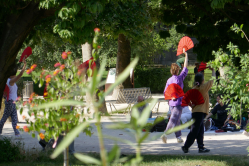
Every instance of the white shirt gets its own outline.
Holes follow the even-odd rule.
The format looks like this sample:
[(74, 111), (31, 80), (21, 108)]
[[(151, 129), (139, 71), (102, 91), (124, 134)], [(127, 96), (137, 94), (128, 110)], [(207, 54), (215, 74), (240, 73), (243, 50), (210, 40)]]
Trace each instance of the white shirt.
[(9, 100), (11, 100), (16, 101), (17, 97), (17, 92), (18, 88), (15, 82), (13, 86), (12, 87), (9, 83), (11, 79), (9, 77), (7, 81), (7, 85), (9, 88)]

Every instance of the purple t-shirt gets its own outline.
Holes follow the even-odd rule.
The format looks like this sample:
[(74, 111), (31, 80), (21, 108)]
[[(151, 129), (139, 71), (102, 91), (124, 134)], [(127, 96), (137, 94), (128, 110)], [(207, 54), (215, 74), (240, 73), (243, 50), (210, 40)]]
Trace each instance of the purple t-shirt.
[[(168, 79), (165, 87), (164, 92), (164, 94), (167, 88), (170, 84), (174, 83), (178, 84), (183, 90), (184, 83), (183, 85), (183, 82), (188, 73), (188, 69), (185, 67), (184, 67), (180, 74), (177, 76), (178, 75), (174, 75)], [(169, 106), (176, 106), (181, 105), (182, 99), (182, 97), (179, 98), (178, 97), (176, 101), (170, 100), (169, 101)]]

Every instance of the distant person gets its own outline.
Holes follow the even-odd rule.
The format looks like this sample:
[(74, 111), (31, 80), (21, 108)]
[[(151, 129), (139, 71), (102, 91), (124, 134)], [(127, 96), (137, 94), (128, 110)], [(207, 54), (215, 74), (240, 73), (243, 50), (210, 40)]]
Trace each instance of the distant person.
[(5, 101), (5, 106), (4, 113), (0, 122), (0, 135), (1, 137), (3, 127), (5, 123), (9, 116), (11, 116), (12, 121), (12, 125), (15, 135), (16, 138), (21, 138), (19, 131), (16, 128), (18, 120), (16, 106), (15, 102), (17, 99), (17, 92), (18, 88), (16, 84), (16, 83), (22, 76), (26, 68), (26, 62), (24, 58), (23, 63), (24, 61), (24, 65), (20, 73), (16, 76), (17, 70), (18, 68), (16, 64), (12, 65), (10, 68), (9, 72), (10, 76), (7, 80), (5, 92), (6, 92)]
[[(180, 74), (179, 73), (180, 67), (175, 63), (173, 63), (172, 62), (170, 71), (172, 75), (167, 81), (164, 91), (164, 94), (167, 88), (170, 84), (174, 83), (178, 84), (183, 90), (183, 86), (184, 86), (183, 82), (186, 77), (188, 73), (188, 68), (187, 70), (188, 62), (188, 56), (187, 51), (186, 53), (184, 48), (183, 51), (184, 55), (185, 53), (185, 59), (183, 68)], [(180, 120), (182, 112), (182, 108), (181, 105), (182, 101), (182, 97), (171, 100), (169, 100), (169, 105), (171, 112), (171, 117), (165, 130), (165, 132), (168, 130), (177, 126), (180, 125)], [(175, 131), (175, 135), (178, 143), (182, 143), (183, 141), (181, 137), (181, 131), (177, 131), (176, 133)], [(165, 133), (161, 136), (163, 143), (167, 143), (167, 137)]]
[[(141, 115), (143, 111), (148, 105), (148, 103), (145, 103), (145, 104), (139, 107), (138, 108), (139, 114), (141, 117)], [(143, 96), (138, 96), (137, 102), (133, 107), (140, 103), (144, 101), (144, 100)], [(152, 112), (151, 110), (149, 118), (152, 118)]]
[(229, 115), (227, 115), (229, 111), (228, 109), (227, 111), (228, 105), (223, 105), (225, 104), (221, 102), (221, 96), (223, 95), (219, 94), (216, 99), (218, 104), (214, 107), (212, 111), (206, 116), (204, 120), (206, 120), (211, 117), (210, 116), (218, 114), (217, 115), (217, 119), (212, 119), (214, 122), (214, 126), (218, 127), (219, 129), (223, 126), (224, 126), (227, 121), (229, 121), (229, 120), (231, 117), (230, 112)]
[(198, 73), (199, 63), (195, 63), (194, 74), (197, 74)]

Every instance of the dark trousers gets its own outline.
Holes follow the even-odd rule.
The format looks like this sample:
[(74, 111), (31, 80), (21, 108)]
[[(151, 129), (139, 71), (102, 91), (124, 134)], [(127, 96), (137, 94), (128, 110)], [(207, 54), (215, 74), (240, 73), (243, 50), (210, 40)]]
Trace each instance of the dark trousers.
[(220, 129), (223, 125), (224, 127), (224, 124), (225, 120), (216, 119), (212, 119), (214, 122), (214, 126), (218, 127)]
[(203, 142), (204, 136), (204, 125), (203, 121), (206, 116), (206, 114), (204, 113), (198, 112), (194, 112), (193, 114), (192, 112), (192, 117), (195, 121), (193, 125), (191, 127), (190, 133), (189, 133), (185, 142), (184, 147), (188, 149), (193, 144), (196, 138), (197, 141), (198, 147), (199, 148), (203, 148), (204, 146)]

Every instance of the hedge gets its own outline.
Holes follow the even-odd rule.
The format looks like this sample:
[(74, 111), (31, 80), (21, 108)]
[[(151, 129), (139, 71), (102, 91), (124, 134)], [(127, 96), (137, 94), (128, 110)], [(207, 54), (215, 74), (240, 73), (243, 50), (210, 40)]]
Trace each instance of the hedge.
[[(143, 87), (150, 87), (152, 93), (163, 93), (167, 80), (172, 76), (169, 70), (169, 68), (136, 68), (134, 72), (135, 80), (135, 86), (136, 88)], [(188, 73), (188, 74), (184, 80), (184, 86), (183, 91), (185, 92), (192, 88), (193, 87), (194, 79), (194, 73)], [(211, 77), (211, 73), (206, 73), (205, 76), (205, 80), (209, 80)]]

